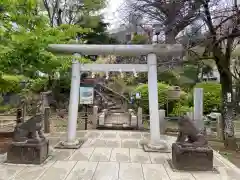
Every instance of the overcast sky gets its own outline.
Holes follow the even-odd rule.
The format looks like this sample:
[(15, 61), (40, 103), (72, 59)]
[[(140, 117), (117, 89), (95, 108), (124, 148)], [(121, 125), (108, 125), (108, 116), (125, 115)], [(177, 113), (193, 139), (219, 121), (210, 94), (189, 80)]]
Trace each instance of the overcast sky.
[(110, 29), (111, 29), (117, 26), (119, 19), (120, 19), (119, 14), (119, 8), (124, 2), (124, 0), (108, 0), (108, 5), (104, 11), (105, 17), (105, 21), (111, 24)]

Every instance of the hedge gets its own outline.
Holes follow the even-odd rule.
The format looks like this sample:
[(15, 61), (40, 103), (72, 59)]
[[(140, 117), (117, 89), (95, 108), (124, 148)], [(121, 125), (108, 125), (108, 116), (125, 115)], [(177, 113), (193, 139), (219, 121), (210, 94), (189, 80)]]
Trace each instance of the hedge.
[[(170, 86), (168, 84), (162, 83), (158, 83), (158, 98), (159, 108), (163, 108), (166, 109), (166, 105), (168, 102), (168, 107), (169, 113), (171, 113), (176, 103), (180, 103), (182, 107), (183, 106), (187, 106), (188, 104), (188, 98), (187, 93), (186, 93), (182, 91), (181, 92), (180, 100), (168, 100), (167, 102), (167, 93)], [(143, 108), (143, 112), (146, 113), (150, 112), (149, 111), (149, 106), (148, 89), (148, 85), (146, 84), (141, 84), (143, 85), (139, 85), (133, 92), (133, 93), (140, 92), (141, 94), (141, 98), (139, 101), (140, 106)]]

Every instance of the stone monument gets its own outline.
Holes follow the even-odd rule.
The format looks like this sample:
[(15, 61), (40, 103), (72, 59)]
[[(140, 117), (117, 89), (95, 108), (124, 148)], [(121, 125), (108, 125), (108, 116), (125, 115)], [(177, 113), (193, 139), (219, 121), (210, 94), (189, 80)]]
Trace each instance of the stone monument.
[(185, 116), (180, 118), (179, 123), (179, 134), (176, 143), (172, 143), (172, 164), (175, 168), (179, 170), (196, 171), (212, 171), (213, 169), (213, 150), (208, 146), (208, 142), (205, 137), (201, 132), (194, 124), (194, 123), (189, 117)]
[(9, 147), (7, 154), (7, 163), (22, 164), (42, 164), (48, 157), (48, 153), (49, 141), (45, 138), (43, 132), (42, 133), (42, 128), (43, 114), (39, 113), (26, 121), (19, 121), (16, 126), (13, 133), (13, 140)]

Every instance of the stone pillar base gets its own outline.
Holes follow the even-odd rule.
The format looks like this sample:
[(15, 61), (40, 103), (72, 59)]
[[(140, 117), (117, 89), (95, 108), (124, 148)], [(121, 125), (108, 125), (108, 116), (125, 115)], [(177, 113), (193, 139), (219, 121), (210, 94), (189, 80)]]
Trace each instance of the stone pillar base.
[(53, 148), (60, 149), (78, 149), (82, 146), (85, 141), (84, 139), (79, 139), (73, 142), (61, 141)]
[(148, 140), (144, 140), (139, 143), (142, 145), (144, 151), (147, 152), (154, 152), (167, 153), (171, 153), (171, 149), (170, 147), (165, 140), (160, 140), (160, 141), (156, 143), (152, 143), (152, 142)]

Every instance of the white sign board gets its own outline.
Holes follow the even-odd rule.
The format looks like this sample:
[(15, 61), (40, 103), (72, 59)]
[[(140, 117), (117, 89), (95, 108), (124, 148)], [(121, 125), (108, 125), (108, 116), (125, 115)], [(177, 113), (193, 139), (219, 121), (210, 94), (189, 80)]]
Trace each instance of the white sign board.
[(141, 99), (141, 94), (142, 93), (138, 92), (136, 94), (136, 99)]
[(92, 87), (80, 87), (80, 104), (93, 104), (94, 92), (94, 88)]

